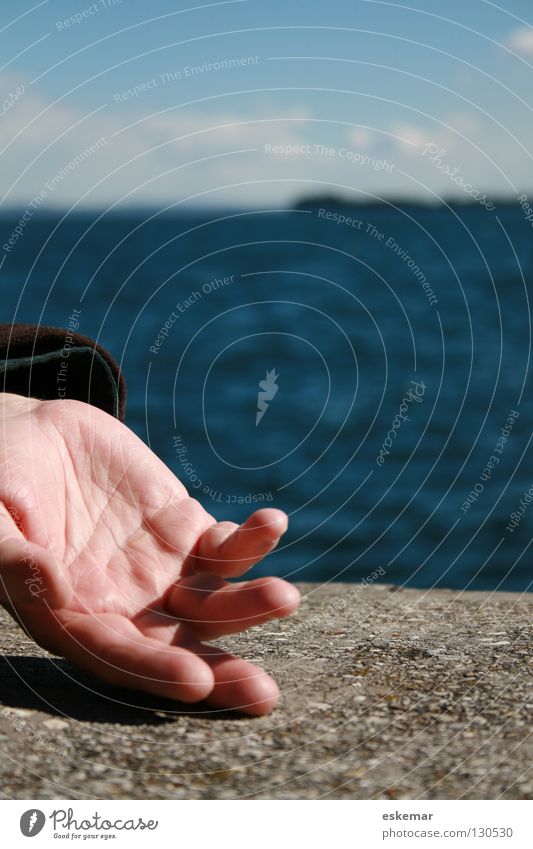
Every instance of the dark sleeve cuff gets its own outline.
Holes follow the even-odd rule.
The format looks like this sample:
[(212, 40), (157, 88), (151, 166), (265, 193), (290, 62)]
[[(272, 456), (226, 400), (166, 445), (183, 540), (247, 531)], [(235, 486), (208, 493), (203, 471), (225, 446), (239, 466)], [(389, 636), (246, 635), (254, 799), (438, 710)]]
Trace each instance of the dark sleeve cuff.
[(69, 320), (69, 329), (20, 324), (0, 324), (0, 391), (49, 400), (73, 399), (83, 401), (101, 409), (123, 421), (125, 416), (126, 396), (125, 383), (117, 364), (110, 354), (92, 340), (75, 332), (77, 319), (74, 314)]

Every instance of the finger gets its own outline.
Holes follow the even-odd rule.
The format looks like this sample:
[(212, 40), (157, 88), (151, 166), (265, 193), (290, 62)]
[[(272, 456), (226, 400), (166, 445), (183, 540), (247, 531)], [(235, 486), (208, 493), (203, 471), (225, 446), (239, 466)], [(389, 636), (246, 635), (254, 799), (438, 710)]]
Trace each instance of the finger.
[(297, 609), (300, 602), (300, 595), (296, 587), (281, 579), (269, 577), (243, 582), (229, 584), (219, 577), (210, 575), (193, 575), (178, 582), (171, 590), (166, 601), (166, 609), (174, 616), (186, 624), (201, 639), (213, 639), (223, 635), (239, 632), (273, 619), (287, 616)]
[(161, 547), (170, 552), (180, 560), (185, 560), (196, 545), (200, 533), (204, 532), (210, 526), (214, 526), (214, 520), (194, 498), (186, 497), (179, 500), (170, 501), (162, 507), (145, 516), (144, 521), (145, 527), (153, 536)]
[(218, 523), (207, 529), (199, 539), (195, 554), (194, 567), (198, 573), (207, 572), (225, 577), (240, 576), (275, 548), (282, 534), (287, 530), (288, 520), (286, 514), (279, 510), (271, 508), (264, 508), (254, 512), (241, 526), (235, 526), (231, 523)]
[(31, 604), (46, 604), (51, 607), (60, 607), (68, 604), (72, 597), (72, 589), (63, 565), (57, 562), (50, 551), (28, 540), (20, 530), (5, 505), (0, 505), (0, 600), (14, 607)]
[(215, 709), (232, 710), (252, 716), (262, 716), (272, 711), (278, 703), (280, 695), (279, 689), (275, 681), (264, 670), (242, 659), (213, 646), (203, 646), (199, 653), (210, 666), (214, 676), (215, 683), (213, 689), (206, 700), (206, 704)]
[(205, 699), (214, 687), (214, 675), (210, 666), (199, 656), (180, 646), (166, 645), (159, 640), (144, 635), (126, 618), (116, 614), (79, 615), (66, 626), (64, 651), (67, 658), (112, 685), (145, 691), (160, 696), (190, 703)]
[(217, 709), (234, 710), (252, 716), (262, 716), (272, 711), (278, 703), (280, 695), (279, 689), (275, 681), (262, 669), (242, 659), (227, 653), (211, 645), (209, 649), (209, 656), (205, 658), (211, 667), (215, 678), (215, 684), (211, 693), (206, 700), (208, 705)]

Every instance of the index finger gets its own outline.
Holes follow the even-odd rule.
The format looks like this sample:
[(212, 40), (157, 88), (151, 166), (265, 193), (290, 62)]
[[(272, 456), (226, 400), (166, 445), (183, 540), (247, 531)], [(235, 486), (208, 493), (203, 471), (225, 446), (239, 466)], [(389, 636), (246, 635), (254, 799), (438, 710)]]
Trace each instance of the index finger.
[(195, 553), (194, 568), (196, 572), (216, 574), (222, 577), (235, 577), (241, 575), (262, 559), (275, 548), (288, 526), (288, 517), (283, 511), (272, 508), (264, 508), (255, 512), (241, 525), (237, 526), (232, 523), (218, 523), (208, 528), (201, 536)]

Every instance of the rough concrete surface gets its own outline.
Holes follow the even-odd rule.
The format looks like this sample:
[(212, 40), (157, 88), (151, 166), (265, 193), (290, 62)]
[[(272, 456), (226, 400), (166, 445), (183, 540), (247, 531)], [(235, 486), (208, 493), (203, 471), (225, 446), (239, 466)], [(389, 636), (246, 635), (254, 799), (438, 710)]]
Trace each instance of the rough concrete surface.
[(268, 717), (257, 719), (201, 711), (106, 686), (36, 647), (3, 612), (0, 616), (0, 700), (1, 793), (3, 798), (143, 798), (166, 799), (229, 798), (530, 799), (533, 795), (531, 720), (533, 709), (532, 675), (532, 596), (504, 593), (467, 593), (407, 590), (381, 585), (363, 588), (339, 583), (327, 587), (302, 584), (303, 606), (294, 618), (260, 627), (219, 643), (267, 667), (279, 680), (283, 693), (282, 705)]

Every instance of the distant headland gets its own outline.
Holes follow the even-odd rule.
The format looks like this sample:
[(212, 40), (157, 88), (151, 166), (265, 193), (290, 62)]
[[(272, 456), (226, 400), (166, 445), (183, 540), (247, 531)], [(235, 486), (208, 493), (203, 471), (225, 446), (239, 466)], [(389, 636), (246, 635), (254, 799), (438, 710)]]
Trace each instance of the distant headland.
[[(288, 207), (292, 211), (313, 210), (318, 208), (351, 209), (371, 208), (426, 209), (439, 209), (448, 208), (457, 209), (474, 208), (480, 205), (478, 201), (467, 197), (463, 198), (457, 196), (432, 200), (412, 199), (404, 197), (375, 199), (363, 198), (353, 198), (343, 195), (331, 193), (310, 195), (296, 200)], [(519, 206), (521, 197), (495, 197), (490, 199), (490, 207), (499, 209)]]

